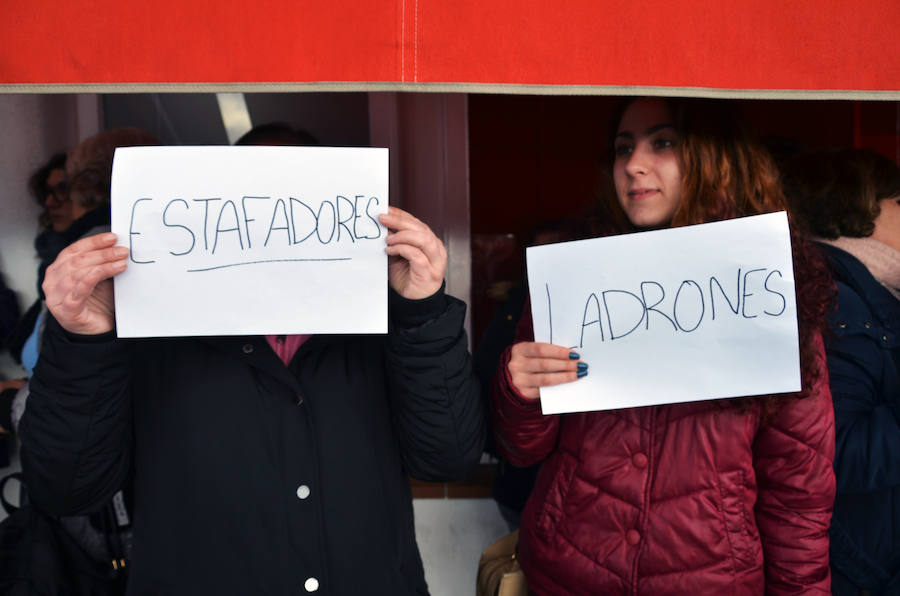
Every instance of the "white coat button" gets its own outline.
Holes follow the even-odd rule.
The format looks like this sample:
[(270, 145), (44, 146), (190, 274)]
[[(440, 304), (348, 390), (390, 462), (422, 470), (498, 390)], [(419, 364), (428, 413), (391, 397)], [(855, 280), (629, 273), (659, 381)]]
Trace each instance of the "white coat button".
[(311, 490), (307, 485), (300, 485), (297, 490), (296, 493), (299, 499), (303, 500), (309, 497)]
[(315, 578), (311, 577), (306, 580), (304, 584), (304, 588), (305, 588), (307, 592), (313, 592), (317, 591), (319, 587), (319, 581)]

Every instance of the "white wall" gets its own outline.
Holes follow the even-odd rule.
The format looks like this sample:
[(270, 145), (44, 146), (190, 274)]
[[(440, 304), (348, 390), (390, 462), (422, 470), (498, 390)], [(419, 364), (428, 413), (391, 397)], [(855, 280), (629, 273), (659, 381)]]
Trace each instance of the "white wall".
[(493, 499), (414, 499), (416, 536), (425, 569), (426, 579), (432, 596), (463, 596), (475, 594), (475, 586), (477, 567), (481, 553), (487, 546), (509, 532)]

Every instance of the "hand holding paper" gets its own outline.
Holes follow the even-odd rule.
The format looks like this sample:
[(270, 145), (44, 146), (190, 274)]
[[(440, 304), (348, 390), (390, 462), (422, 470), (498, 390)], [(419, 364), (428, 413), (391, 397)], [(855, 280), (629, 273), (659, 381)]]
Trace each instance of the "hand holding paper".
[(446, 269), (447, 255), (444, 245), (427, 225), (408, 213), (396, 207), (390, 207), (387, 213), (380, 216), (381, 223), (391, 230), (388, 234), (386, 252), (389, 256), (389, 284), (401, 296), (411, 300), (427, 298), (437, 292), (441, 287)]
[(571, 382), (587, 375), (587, 364), (580, 361), (578, 354), (565, 347), (546, 343), (528, 342), (520, 342), (512, 346), (510, 360), (507, 367), (514, 388), (524, 397), (537, 400), (540, 396), (539, 388)]
[(384, 228), (377, 219), (388, 207), (388, 150), (373, 148), (291, 147), (253, 147), (147, 147), (120, 149), (116, 153), (111, 182), (112, 228), (130, 251), (128, 271), (115, 278), (116, 327), (119, 337), (142, 337), (327, 333), (384, 333), (387, 329), (388, 278)]
[(793, 392), (801, 389), (797, 319), (790, 235), (786, 213), (780, 212), (690, 226), (528, 248), (528, 274), (535, 340), (569, 347), (601, 369), (576, 384), (541, 385), (541, 406), (544, 414), (622, 408), (742, 396)]
[(113, 286), (110, 278), (126, 269), (128, 252), (127, 248), (115, 246), (116, 234), (107, 233), (81, 239), (63, 250), (47, 270), (43, 286), (48, 308), (63, 328), (72, 333), (85, 334), (98, 334), (110, 331), (114, 328)]

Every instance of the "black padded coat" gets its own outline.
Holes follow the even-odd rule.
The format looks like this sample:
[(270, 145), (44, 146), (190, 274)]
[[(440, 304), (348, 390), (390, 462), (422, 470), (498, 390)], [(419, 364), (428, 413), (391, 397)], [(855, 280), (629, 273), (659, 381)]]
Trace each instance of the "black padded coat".
[(315, 336), (304, 343), (286, 368), (262, 337), (237, 337), (116, 340), (111, 336), (70, 336), (54, 321), (49, 325), (21, 428), (23, 469), (34, 501), (52, 513), (72, 515), (101, 506), (130, 477), (135, 484), (134, 546), (128, 594), (146, 594), (385, 595), (427, 594), (427, 588), (415, 537), (408, 475), (434, 481), (464, 477), (479, 460), (484, 440), (483, 415), (463, 328), (465, 304), (442, 293), (421, 301), (408, 301), (391, 292), (389, 334), (380, 336)]

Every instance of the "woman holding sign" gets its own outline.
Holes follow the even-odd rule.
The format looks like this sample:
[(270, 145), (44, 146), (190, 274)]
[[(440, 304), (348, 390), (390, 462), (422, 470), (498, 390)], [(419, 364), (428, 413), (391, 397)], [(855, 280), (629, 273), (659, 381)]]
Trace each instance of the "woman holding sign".
[(129, 340), (116, 338), (112, 278), (129, 268), (128, 252), (111, 233), (83, 239), (66, 248), (49, 268), (43, 285), (52, 316), (21, 428), (23, 470), (34, 502), (53, 515), (92, 511), (129, 478), (134, 478), (134, 555), (128, 582), (128, 594), (203, 595), (421, 595), (429, 593), (415, 537), (409, 476), (436, 481), (464, 478), (479, 461), (484, 443), (483, 411), (463, 329), (466, 304), (444, 293), (447, 254), (443, 244), (426, 223), (393, 206), (378, 219), (387, 230), (389, 331), (386, 335), (327, 335), (166, 337)]
[[(539, 595), (592, 594), (750, 594), (829, 593), (828, 532), (835, 487), (833, 474), (834, 426), (820, 331), (831, 285), (823, 265), (804, 243), (794, 239), (803, 388), (798, 394), (694, 402), (599, 412), (542, 416), (539, 388), (576, 381), (587, 374), (604, 375), (604, 362), (583, 363), (578, 354), (562, 346), (533, 342), (528, 310), (518, 330), (518, 341), (502, 358), (493, 393), (496, 431), (500, 448), (515, 465), (527, 465), (546, 460), (522, 519), (518, 556), (531, 589)], [(689, 225), (783, 210), (784, 200), (772, 160), (745, 132), (727, 105), (716, 101), (643, 98), (627, 103), (615, 127), (613, 170), (617, 202), (611, 209), (622, 232)], [(699, 361), (690, 375), (704, 375), (704, 364)]]

